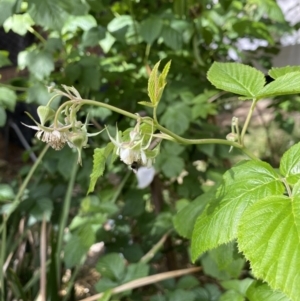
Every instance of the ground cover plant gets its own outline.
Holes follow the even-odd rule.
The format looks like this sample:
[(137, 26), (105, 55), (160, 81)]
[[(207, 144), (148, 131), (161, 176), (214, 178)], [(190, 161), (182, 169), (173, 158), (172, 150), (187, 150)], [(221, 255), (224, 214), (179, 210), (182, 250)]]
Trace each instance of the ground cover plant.
[[(298, 111), (300, 66), (272, 68), (271, 57), (276, 51), (279, 38), (292, 29), (285, 21), (275, 1), (182, 1), (151, 3), (128, 1), (30, 1), (3, 1), (0, 19), (6, 31), (10, 30), (22, 36), (31, 32), (35, 42), (18, 54), (18, 67), (27, 71), (28, 75), (0, 84), (0, 122), (4, 124), (9, 111), (19, 102), (37, 104), (36, 114), (28, 113), (29, 118), (22, 127), (32, 129), (36, 136), (32, 148), (25, 153), (23, 167), (15, 177), (9, 180), (1, 173), (1, 228), (0, 285), (2, 300), (152, 300), (299, 300), (299, 209), (299, 145), (291, 134), (293, 123), (287, 123), (286, 111)], [(259, 139), (248, 140), (251, 121), (256, 106), (266, 98), (271, 99), (277, 115), (277, 123), (286, 133), (286, 147), (275, 157), (260, 157), (253, 147)], [(230, 113), (236, 104), (251, 103), (243, 119), (231, 114), (229, 127), (220, 127), (217, 120), (225, 112)], [(141, 189), (138, 185), (135, 173), (153, 166), (155, 170), (152, 183)], [(260, 52), (240, 50), (238, 43), (244, 37), (260, 45)], [(267, 68), (270, 82), (266, 83), (264, 73), (250, 66), (254, 62)], [(8, 53), (1, 51), (1, 66), (9, 65)], [(29, 160), (31, 150), (39, 155), (32, 165)], [(244, 64), (233, 62), (230, 54), (234, 53)], [(99, 248), (94, 254), (91, 246)]]

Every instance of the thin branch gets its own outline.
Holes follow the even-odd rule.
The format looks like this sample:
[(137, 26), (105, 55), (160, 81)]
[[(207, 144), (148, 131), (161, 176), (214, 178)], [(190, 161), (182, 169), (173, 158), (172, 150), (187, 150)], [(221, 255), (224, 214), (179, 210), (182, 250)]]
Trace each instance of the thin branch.
[[(125, 284), (119, 286), (111, 290), (112, 294), (115, 294), (130, 290), (155, 283), (168, 279), (182, 276), (188, 274), (194, 273), (200, 271), (202, 267), (192, 267), (194, 268), (190, 268), (179, 270), (167, 272), (162, 273), (145, 277), (135, 280), (129, 282)], [(82, 301), (93, 301), (97, 300), (102, 297), (105, 293), (100, 293), (95, 295), (81, 300)]]

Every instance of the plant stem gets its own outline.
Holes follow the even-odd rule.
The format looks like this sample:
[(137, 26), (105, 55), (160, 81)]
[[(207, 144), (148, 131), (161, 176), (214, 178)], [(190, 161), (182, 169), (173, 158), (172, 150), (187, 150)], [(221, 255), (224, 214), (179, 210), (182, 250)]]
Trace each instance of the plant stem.
[[(225, 145), (232, 146), (241, 150), (248, 156), (253, 159), (258, 159), (254, 155), (241, 144), (231, 141), (223, 139), (189, 139), (181, 137), (169, 130), (162, 126), (156, 121), (154, 124), (155, 128), (175, 139), (179, 143), (187, 145), (192, 144), (220, 144)], [(64, 107), (70, 104), (77, 103), (81, 105), (90, 105), (94, 106), (103, 107), (115, 112), (136, 120), (140, 118), (137, 114), (134, 114), (113, 106), (108, 104), (92, 100), (84, 99), (79, 100), (71, 100), (66, 102), (59, 107), (56, 113), (54, 123), (58, 121), (58, 116)], [(153, 121), (152, 118), (146, 117), (148, 118), (142, 118), (143, 122), (152, 125)], [(249, 123), (252, 113), (248, 114), (246, 123)], [(250, 107), (254, 110), (255, 104)], [(246, 122), (244, 126), (245, 129)]]
[(59, 227), (59, 231), (57, 241), (56, 257), (56, 261), (57, 279), (60, 279), (61, 269), (60, 261), (61, 257), (61, 253), (63, 241), (64, 231), (67, 224), (68, 215), (69, 213), (72, 196), (72, 193), (75, 182), (78, 166), (77, 162), (77, 158), (75, 158), (73, 164), (66, 194), (64, 199), (64, 203), (61, 217)]
[(162, 246), (166, 240), (168, 236), (170, 233), (170, 231), (167, 232), (167, 233), (162, 236), (162, 237), (149, 251), (141, 258), (139, 262), (144, 263), (148, 263), (154, 256), (157, 252)]
[(24, 92), (28, 90), (28, 88), (14, 86), (12, 85), (1, 83), (0, 82), (0, 86), (8, 88), (15, 91), (19, 91)]
[(21, 198), (28, 184), (36, 169), (39, 165), (40, 164), (42, 159), (46, 153), (49, 147), (49, 145), (46, 145), (33, 165), (22, 184), (14, 200), (10, 205), (8, 212), (6, 213), (6, 217), (7, 217), (0, 227), (0, 234), (3, 229), (4, 225), (4, 224), (9, 218), (12, 213), (14, 212), (21, 201)]
[(40, 291), (41, 301), (45, 301), (47, 300), (46, 295), (47, 273), (46, 263), (47, 257), (47, 233), (46, 231), (47, 223), (45, 214), (44, 213), (41, 227), (40, 242), (40, 267), (41, 272), (40, 283)]
[(38, 32), (32, 27), (29, 27), (28, 30), (29, 32), (36, 36), (36, 38), (37, 38), (44, 44), (47, 42), (45, 38)]
[(244, 137), (248, 127), (254, 110), (256, 105), (256, 99), (253, 99), (251, 106), (249, 111), (245, 122), (241, 133), (241, 145), (244, 146)]

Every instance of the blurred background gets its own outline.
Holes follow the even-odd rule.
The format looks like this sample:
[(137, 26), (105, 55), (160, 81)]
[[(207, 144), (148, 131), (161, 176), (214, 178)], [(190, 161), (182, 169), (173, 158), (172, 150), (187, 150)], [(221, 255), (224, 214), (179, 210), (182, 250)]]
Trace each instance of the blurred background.
[[(191, 267), (189, 245), (194, 222), (209, 199), (209, 193), (218, 186), (226, 169), (245, 157), (235, 149), (230, 154), (227, 146), (217, 145), (185, 146), (163, 141), (160, 154), (151, 173), (138, 177), (118, 159), (112, 164), (107, 164), (104, 176), (99, 179), (94, 192), (87, 195), (92, 170), (94, 149), (104, 147), (109, 141), (106, 132), (89, 140), (90, 147), (83, 150), (83, 167), (77, 166), (76, 154), (66, 147), (60, 151), (49, 149), (32, 175), (32, 169), (45, 146), (34, 137), (35, 132), (20, 123), (33, 124), (23, 112), (28, 111), (35, 117), (37, 105), (46, 105), (51, 96), (46, 86), (60, 88), (62, 84), (75, 87), (83, 97), (107, 103), (141, 115), (151, 115), (151, 111), (137, 103), (148, 100), (147, 83), (149, 71), (160, 59), (162, 65), (172, 59), (167, 85), (157, 112), (161, 124), (179, 135), (190, 138), (225, 138), (230, 131), (232, 116), (238, 117), (242, 126), (251, 103), (239, 100), (237, 96), (216, 90), (206, 79), (206, 73), (213, 62), (239, 62), (253, 66), (265, 72), (267, 84), (272, 80), (268, 75), (269, 68), (290, 65), (300, 65), (300, 0), (160, 0), (154, 1), (132, 0), (6, 0), (0, 2), (0, 192), (1, 229), (0, 284), (2, 300), (84, 300), (93, 295), (149, 275)], [(246, 300), (239, 289), (245, 279), (251, 279), (250, 268), (238, 252), (234, 242), (205, 253), (196, 263), (203, 268), (197, 274), (169, 280), (114, 295), (112, 300), (189, 301), (224, 300)], [(247, 147), (256, 155), (276, 168), (282, 155), (287, 148), (299, 140), (299, 121), (300, 98), (296, 94), (260, 101), (254, 114), (246, 139)], [(130, 119), (105, 109), (86, 106), (77, 114), (82, 121), (89, 113), (90, 119), (89, 132), (96, 132), (107, 126), (112, 134), (116, 125), (123, 131), (136, 124)], [(200, 204), (198, 212), (188, 211), (193, 201)], [(55, 110), (65, 99), (57, 99), (52, 105)], [(235, 288), (226, 285), (228, 280), (237, 280)]]

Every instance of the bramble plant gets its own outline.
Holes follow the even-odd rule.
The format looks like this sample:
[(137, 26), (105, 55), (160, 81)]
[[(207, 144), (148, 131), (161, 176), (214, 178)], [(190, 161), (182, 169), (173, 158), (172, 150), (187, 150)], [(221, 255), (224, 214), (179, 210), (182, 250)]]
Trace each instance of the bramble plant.
[[(268, 73), (274, 80), (266, 86), (264, 74), (252, 67), (237, 63), (213, 63), (207, 74), (208, 80), (218, 89), (239, 95), (240, 100), (253, 101), (246, 119), (241, 129), (237, 117), (232, 117), (232, 131), (223, 139), (189, 139), (181, 137), (160, 124), (156, 112), (166, 84), (167, 75), (170, 68), (170, 61), (166, 64), (161, 73), (158, 70), (160, 61), (152, 69), (148, 83), (148, 95), (151, 101), (139, 103), (153, 109), (153, 117), (143, 117), (102, 102), (82, 98), (74, 87), (63, 86), (64, 91), (54, 90), (55, 94), (46, 105), (38, 108), (40, 122), (34, 121), (36, 125), (30, 127), (37, 130), (37, 138), (47, 143), (56, 150), (60, 150), (66, 144), (78, 151), (78, 164), (82, 162), (81, 149), (87, 147), (88, 137), (92, 135), (87, 132), (88, 118), (84, 124), (76, 118), (83, 105), (99, 106), (134, 119), (136, 123), (135, 127), (121, 131), (116, 127), (115, 139), (106, 128), (110, 141), (104, 148), (95, 148), (93, 166), (88, 193), (93, 192), (97, 179), (103, 174), (107, 160), (114, 161), (117, 156), (128, 166), (134, 164), (150, 167), (159, 154), (161, 144), (165, 139), (179, 144), (227, 144), (229, 152), (234, 147), (249, 157), (226, 171), (221, 184), (214, 192), (210, 191), (178, 212), (174, 219), (174, 225), (179, 234), (191, 240), (191, 254), (194, 262), (205, 252), (223, 245), (225, 249), (232, 248), (235, 241), (239, 250), (249, 262), (254, 276), (268, 283), (274, 291), (252, 279), (247, 279), (243, 288), (237, 292), (233, 283), (224, 284), (224, 287), (229, 288), (228, 298), (246, 297), (250, 300), (289, 300), (300, 301), (300, 154), (300, 143), (294, 145), (287, 150), (281, 158), (279, 171), (257, 157), (245, 145), (245, 136), (255, 107), (260, 100), (274, 96), (300, 93), (300, 66), (277, 68), (272, 68)], [(59, 95), (69, 98), (55, 112), (50, 106), (53, 99)], [(46, 126), (47, 121), (50, 125)]]

